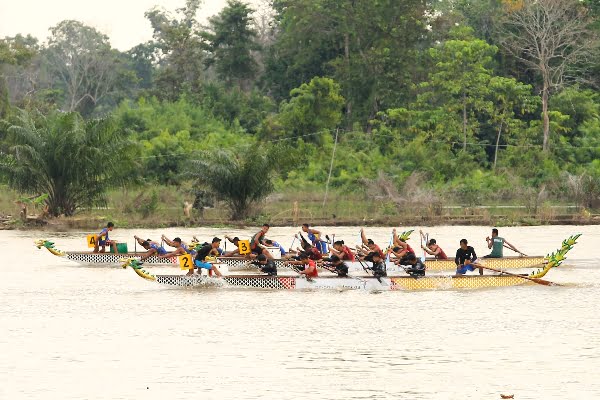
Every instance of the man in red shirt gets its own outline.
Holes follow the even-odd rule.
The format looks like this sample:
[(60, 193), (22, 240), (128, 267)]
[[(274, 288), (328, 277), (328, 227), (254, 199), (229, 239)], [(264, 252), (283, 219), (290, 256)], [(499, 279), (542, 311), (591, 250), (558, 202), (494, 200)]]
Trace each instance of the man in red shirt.
[(318, 273), (316, 263), (315, 261), (310, 259), (308, 254), (303, 252), (299, 256), (299, 263), (304, 266), (304, 270), (297, 272), (301, 275), (305, 275), (307, 279), (315, 278), (318, 277)]
[(352, 252), (349, 247), (344, 244), (344, 241), (336, 241), (330, 249), (331, 253), (336, 256), (343, 261), (355, 261), (355, 256)]

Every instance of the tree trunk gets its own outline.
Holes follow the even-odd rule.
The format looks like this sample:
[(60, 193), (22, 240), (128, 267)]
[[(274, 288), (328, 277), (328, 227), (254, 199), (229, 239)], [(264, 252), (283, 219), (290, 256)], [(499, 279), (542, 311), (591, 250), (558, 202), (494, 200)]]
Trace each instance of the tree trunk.
[(463, 143), (463, 149), (466, 153), (467, 147), (467, 110), (466, 97), (466, 93), (463, 92)]
[(494, 162), (493, 167), (494, 171), (496, 169), (497, 161), (498, 154), (499, 144), (500, 139), (503, 126), (503, 122), (501, 122), (500, 125), (498, 132), (495, 149)]
[(549, 141), (550, 125), (548, 108), (549, 94), (549, 86), (548, 79), (544, 76), (544, 84), (542, 92), (542, 108), (543, 130), (543, 151), (547, 153), (549, 150)]
[[(351, 96), (347, 92), (346, 99), (347, 100), (346, 107), (346, 122), (347, 130), (351, 131), (352, 127), (352, 102), (350, 99)], [(347, 32), (344, 37), (344, 54), (345, 64), (347, 76), (350, 76), (350, 72), (349, 49), (349, 35)]]

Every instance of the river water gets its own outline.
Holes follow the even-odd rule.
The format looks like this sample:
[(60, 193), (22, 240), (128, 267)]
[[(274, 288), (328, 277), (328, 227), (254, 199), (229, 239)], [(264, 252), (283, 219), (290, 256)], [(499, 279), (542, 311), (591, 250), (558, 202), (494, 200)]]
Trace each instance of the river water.
[[(0, 231), (0, 250), (3, 257), (0, 314), (0, 399), (483, 399), (499, 399), (501, 394), (514, 394), (516, 399), (600, 399), (600, 317), (597, 309), (600, 298), (600, 227), (553, 226), (501, 228), (501, 235), (526, 254), (537, 255), (557, 249), (564, 238), (573, 233), (584, 233), (563, 267), (551, 270), (545, 279), (569, 284), (563, 287), (529, 286), (462, 291), (396, 292), (327, 291), (313, 292), (169, 288), (139, 279), (132, 271), (114, 267), (83, 267), (33, 247), (33, 238), (52, 238), (60, 250), (85, 250), (85, 232), (64, 233)], [(462, 237), (467, 238), (481, 255), (486, 254), (484, 237), (490, 233), (488, 227), (431, 227), (426, 230), (452, 255)], [(111, 236), (133, 245), (133, 234), (160, 239), (160, 233), (189, 240), (193, 233), (204, 240), (226, 233), (223, 229), (179, 229), (127, 231), (116, 229)], [(358, 243), (358, 227), (323, 229), (350, 244)], [(289, 246), (296, 228), (272, 228), (268, 236)], [(389, 242), (390, 228), (367, 228), (367, 236), (384, 246)], [(257, 229), (227, 231), (230, 235), (249, 236)], [(416, 248), (420, 247), (416, 231), (409, 242)]]

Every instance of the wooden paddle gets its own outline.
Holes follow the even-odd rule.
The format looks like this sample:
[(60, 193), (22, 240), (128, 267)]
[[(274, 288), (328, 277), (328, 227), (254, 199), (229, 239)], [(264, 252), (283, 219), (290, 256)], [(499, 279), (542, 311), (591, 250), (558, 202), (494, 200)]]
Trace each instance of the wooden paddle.
[(472, 266), (489, 270), (508, 275), (513, 276), (532, 281), (539, 284), (549, 286), (562, 286), (560, 284), (545, 280), (538, 278), (534, 278), (527, 276), (516, 274), (493, 268), (484, 266), (484, 265), (473, 263)]

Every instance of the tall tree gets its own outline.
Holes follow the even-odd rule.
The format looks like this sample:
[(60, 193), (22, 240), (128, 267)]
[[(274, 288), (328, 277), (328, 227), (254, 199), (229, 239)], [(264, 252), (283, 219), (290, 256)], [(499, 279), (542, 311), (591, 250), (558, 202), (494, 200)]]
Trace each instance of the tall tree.
[(252, 53), (260, 49), (257, 42), (257, 32), (253, 29), (252, 9), (246, 4), (238, 0), (228, 0), (225, 8), (217, 15), (209, 19), (209, 30), (203, 32), (202, 36), (206, 41), (206, 48), (211, 55), (204, 61), (207, 66), (214, 66), (219, 77), (228, 83), (235, 82), (241, 89), (249, 90), (251, 80), (255, 77), (258, 65)]
[(154, 76), (155, 82), (155, 94), (160, 98), (176, 101), (182, 93), (194, 93), (200, 91), (203, 78), (203, 64), (204, 54), (202, 48), (202, 41), (199, 35), (200, 27), (196, 17), (201, 1), (197, 0), (186, 0), (185, 7), (176, 10), (176, 16), (166, 11), (155, 7), (144, 14), (150, 22), (153, 30), (154, 44), (159, 51), (158, 68)]
[(37, 40), (30, 36), (24, 37), (19, 35), (0, 39), (0, 118), (6, 116), (9, 106), (9, 95), (7, 77), (7, 72), (10, 66), (14, 66), (23, 67), (30, 63), (39, 50)]
[(85, 121), (76, 113), (55, 113), (47, 117), (23, 111), (9, 128), (8, 142), (10, 146), (8, 153), (3, 153), (0, 157), (0, 170), (5, 176), (10, 186), (23, 193), (32, 194), (48, 194), (47, 203), (51, 215), (56, 216), (63, 214), (68, 216), (73, 215), (78, 208), (93, 205), (101, 201), (107, 188), (118, 184), (126, 179), (131, 160), (131, 148), (122, 132), (116, 129), (111, 119), (93, 119)]
[(507, 51), (539, 76), (541, 83), (543, 137), (543, 151), (548, 152), (550, 143), (550, 121), (548, 104), (551, 94), (565, 84), (583, 77), (590, 67), (589, 62), (598, 48), (597, 36), (590, 28), (591, 21), (588, 8), (579, 0), (523, 0), (522, 2), (508, 3), (500, 29), (500, 42)]
[(120, 76), (119, 55), (118, 51), (112, 49), (108, 37), (95, 29), (75, 20), (65, 20), (50, 29), (51, 35), (48, 40), (48, 46), (45, 52), (48, 66), (64, 93), (64, 104), (63, 109), (69, 112), (79, 111), (87, 115), (91, 113), (96, 105), (115, 90)]
[(340, 94), (340, 86), (330, 78), (315, 77), (307, 84), (303, 84), (298, 88), (292, 90), (290, 94), (291, 98), (288, 102), (282, 102), (278, 119), (286, 136), (296, 138), (306, 136), (305, 140), (319, 142), (318, 132), (334, 130), (340, 123), (342, 119), (342, 110), (344, 103), (344, 99)]
[(430, 49), (430, 55), (434, 66), (431, 71), (427, 82), (421, 84), (422, 91), (419, 100), (422, 104), (442, 108), (447, 114), (448, 110), (456, 117), (460, 116), (460, 123), (462, 134), (463, 150), (466, 151), (468, 138), (475, 136), (477, 132), (477, 122), (476, 113), (485, 111), (490, 108), (490, 103), (486, 96), (489, 91), (488, 85), (493, 73), (492, 66), (493, 56), (497, 53), (497, 48), (488, 44), (484, 40), (474, 39), (470, 36), (471, 30), (460, 28), (455, 32), (455, 36), (465, 38), (450, 40)]

